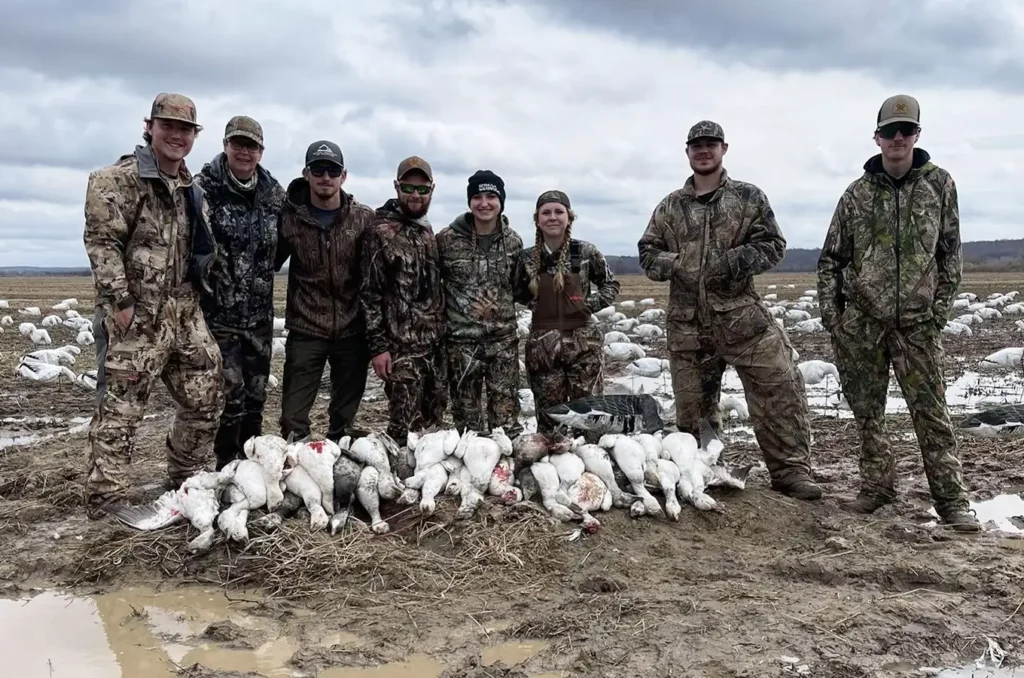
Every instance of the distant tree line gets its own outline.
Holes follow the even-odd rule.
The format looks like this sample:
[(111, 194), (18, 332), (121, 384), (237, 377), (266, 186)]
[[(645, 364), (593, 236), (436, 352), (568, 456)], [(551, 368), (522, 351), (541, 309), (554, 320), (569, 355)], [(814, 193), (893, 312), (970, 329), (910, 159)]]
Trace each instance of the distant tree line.
[[(1012, 240), (976, 241), (963, 243), (965, 272), (1024, 272), (1024, 239)], [(789, 273), (815, 272), (821, 249), (788, 249), (783, 260), (773, 271)], [(91, 276), (91, 269), (82, 267), (0, 267), (0, 277), (17, 277), (36, 276), (51, 277), (74, 276)], [(606, 259), (615, 275), (644, 274), (637, 256), (606, 255)], [(286, 266), (282, 273), (288, 272)]]

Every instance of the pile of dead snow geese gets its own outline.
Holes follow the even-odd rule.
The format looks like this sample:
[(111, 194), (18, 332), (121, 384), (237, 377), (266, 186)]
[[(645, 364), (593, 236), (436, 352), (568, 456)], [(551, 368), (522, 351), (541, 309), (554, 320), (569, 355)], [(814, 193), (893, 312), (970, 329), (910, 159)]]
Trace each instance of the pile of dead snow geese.
[(722, 443), (707, 425), (699, 443), (691, 434), (661, 431), (656, 403), (652, 411), (648, 396), (594, 396), (551, 410), (552, 417), (599, 434), (598, 444), (588, 444), (583, 437), (572, 439), (526, 432), (512, 441), (499, 427), (488, 434), (450, 429), (411, 434), (406, 446), (399, 446), (383, 432), (352, 439), (289, 442), (277, 436), (257, 436), (244, 443), (245, 459), (235, 460), (220, 471), (203, 471), (149, 505), (140, 506), (110, 505), (105, 510), (126, 525), (142, 530), (154, 530), (188, 520), (200, 533), (187, 546), (194, 552), (209, 548), (218, 529), (229, 541), (247, 541), (250, 514), (261, 509), (263, 514), (251, 523), (271, 530), (303, 508), (311, 531), (328, 530), (332, 535), (358, 520), (351, 515), (357, 502), (369, 517), (369, 530), (380, 536), (391, 531), (380, 510), (381, 500), (414, 507), (424, 515), (433, 514), (441, 497), (451, 497), (457, 504), (456, 519), (470, 519), (489, 496), (497, 504), (510, 505), (532, 500), (542, 505), (553, 520), (580, 523), (570, 538), (593, 532), (601, 525), (594, 514), (615, 507), (627, 509), (633, 517), (650, 516), (680, 520), (683, 502), (701, 510), (721, 510), (706, 489), (717, 485), (743, 489), (751, 466), (731, 469), (721, 461)]

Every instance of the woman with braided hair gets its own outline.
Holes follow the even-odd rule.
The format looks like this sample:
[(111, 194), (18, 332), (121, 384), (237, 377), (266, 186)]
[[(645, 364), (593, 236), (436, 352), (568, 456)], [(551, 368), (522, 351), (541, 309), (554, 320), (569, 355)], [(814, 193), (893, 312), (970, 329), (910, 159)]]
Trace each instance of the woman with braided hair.
[(534, 395), (539, 433), (551, 433), (556, 423), (542, 412), (553, 406), (589, 395), (603, 393), (603, 333), (593, 313), (614, 303), (620, 288), (604, 257), (592, 243), (571, 238), (572, 226), (576, 219), (568, 196), (562, 191), (553, 190), (542, 193), (537, 200), (535, 215), (535, 245), (524, 250), (519, 258), (516, 276), (517, 301), (530, 306), (533, 312), (531, 330), (525, 346), (525, 360), (530, 387)]

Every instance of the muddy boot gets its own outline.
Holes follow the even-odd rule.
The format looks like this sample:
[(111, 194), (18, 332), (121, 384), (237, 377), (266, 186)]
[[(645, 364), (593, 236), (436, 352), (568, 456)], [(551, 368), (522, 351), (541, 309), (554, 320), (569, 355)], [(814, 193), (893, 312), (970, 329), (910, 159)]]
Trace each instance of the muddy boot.
[(795, 477), (784, 480), (773, 480), (771, 485), (774, 490), (793, 498), (806, 501), (812, 501), (820, 499), (823, 493), (820, 487), (807, 477)]
[(892, 502), (892, 500), (878, 494), (861, 490), (854, 500), (840, 503), (840, 507), (851, 512), (863, 514), (869, 514), (873, 513), (880, 508)]
[(947, 511), (941, 514), (941, 525), (957, 531), (966, 532), (979, 532), (982, 528), (974, 512), (970, 509), (954, 508)]
[(215, 470), (220, 471), (229, 463), (237, 458), (244, 458), (240, 442), (241, 425), (237, 424), (229, 425), (222, 424), (218, 430), (214, 442), (213, 447), (216, 459), (216, 463)]

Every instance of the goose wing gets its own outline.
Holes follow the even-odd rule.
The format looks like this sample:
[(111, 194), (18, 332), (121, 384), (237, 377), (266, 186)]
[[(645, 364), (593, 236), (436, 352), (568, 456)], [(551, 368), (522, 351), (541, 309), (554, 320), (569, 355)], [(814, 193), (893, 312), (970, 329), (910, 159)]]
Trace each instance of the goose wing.
[(129, 506), (121, 504), (113, 504), (105, 507), (105, 511), (119, 521), (128, 526), (143, 531), (154, 531), (168, 527), (184, 520), (184, 516), (176, 506), (175, 493), (172, 491), (164, 494), (153, 503), (139, 506)]

